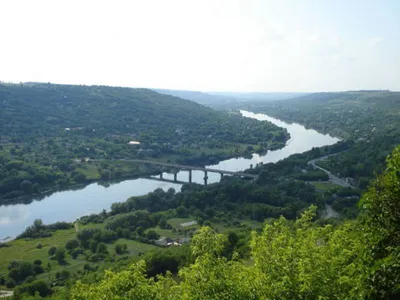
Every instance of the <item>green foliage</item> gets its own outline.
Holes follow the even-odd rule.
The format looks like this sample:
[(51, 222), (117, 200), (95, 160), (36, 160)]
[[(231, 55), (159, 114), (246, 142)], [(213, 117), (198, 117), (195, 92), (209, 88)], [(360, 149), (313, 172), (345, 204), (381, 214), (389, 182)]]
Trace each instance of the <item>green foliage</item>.
[(76, 248), (79, 247), (79, 241), (75, 239), (67, 241), (66, 245), (65, 243), (65, 248), (69, 251), (71, 251)]
[(32, 296), (39, 295), (40, 297), (44, 297), (49, 296), (52, 292), (51, 288), (49, 287), (45, 281), (41, 280), (37, 280), (32, 282), (18, 286), (15, 291), (14, 298), (15, 299), (26, 299), (27, 296)]
[(59, 264), (65, 263), (66, 253), (64, 248), (57, 248), (57, 249), (54, 255), (55, 257), (55, 258)]
[(97, 246), (96, 249), (96, 253), (101, 254), (107, 254), (108, 252), (107, 246), (104, 242), (100, 242)]
[(53, 256), (56, 252), (57, 248), (54, 246), (53, 246), (49, 248), (48, 252), (49, 256)]
[(373, 264), (372, 273), (369, 278), (371, 291), (375, 297), (384, 298), (395, 298), (400, 296), (400, 193), (400, 147), (397, 147), (387, 159), (387, 167), (384, 173), (377, 177), (364, 196), (360, 204), (365, 212), (365, 221), (371, 227), (372, 231), (370, 238), (374, 246), (366, 250), (372, 259), (370, 264)]
[(57, 222), (53, 224), (48, 225), (44, 225), (41, 219), (36, 219), (32, 225), (26, 228), (24, 232), (20, 234), (17, 238), (19, 239), (26, 238), (34, 238), (32, 239), (39, 238), (50, 237), (54, 231), (58, 230), (62, 230), (71, 228), (74, 226), (70, 223), (64, 222)]
[[(129, 270), (118, 273), (107, 272), (106, 277), (101, 283), (89, 286), (78, 283), (72, 294), (72, 299), (94, 299), (100, 295), (109, 295), (110, 299), (121, 297), (129, 299), (143, 298), (150, 295), (155, 299), (211, 299), (290, 298), (295, 299), (300, 298), (347, 298), (352, 296), (356, 298), (364, 296), (360, 288), (362, 275), (358, 268), (363, 241), (354, 222), (350, 222), (336, 229), (331, 226), (319, 227), (312, 222), (315, 212), (315, 207), (311, 207), (295, 224), (282, 218), (271, 225), (266, 225), (261, 234), (253, 233), (252, 247), (253, 265), (247, 267), (234, 256), (231, 261), (221, 256), (226, 239), (223, 235), (217, 234), (209, 227), (203, 227), (193, 239), (191, 250), (196, 259), (192, 265), (183, 268), (179, 273), (179, 282), (173, 281), (169, 275), (158, 277), (157, 282), (145, 277), (143, 264), (133, 265)], [(149, 260), (159, 260), (154, 255)]]

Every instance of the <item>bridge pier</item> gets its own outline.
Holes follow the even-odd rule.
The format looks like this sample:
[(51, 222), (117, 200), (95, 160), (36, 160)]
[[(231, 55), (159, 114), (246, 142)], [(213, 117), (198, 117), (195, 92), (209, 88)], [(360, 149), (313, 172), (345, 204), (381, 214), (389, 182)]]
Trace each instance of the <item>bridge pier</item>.
[(161, 171), (160, 175), (160, 179), (163, 179), (163, 172)]
[(193, 170), (189, 169), (189, 183), (192, 183), (192, 171)]
[(204, 170), (204, 185), (207, 185), (208, 175), (207, 177), (207, 172), (208, 171)]
[(177, 179), (177, 173), (174, 173), (174, 180), (176, 183)]
[(224, 178), (224, 173), (220, 172), (220, 178), (222, 181), (223, 176)]

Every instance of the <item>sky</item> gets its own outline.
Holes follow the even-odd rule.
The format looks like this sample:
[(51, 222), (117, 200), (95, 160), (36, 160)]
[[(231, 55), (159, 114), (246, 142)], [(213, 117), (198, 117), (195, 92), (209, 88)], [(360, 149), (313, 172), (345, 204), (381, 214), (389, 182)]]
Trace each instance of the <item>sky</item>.
[(257, 92), (306, 92), (381, 89), (400, 90), (400, 0), (245, 0), (241, 1), (231, 0), (181, 0), (132, 0), (128, 1), (76, 0), (0, 0), (0, 81), (11, 82), (22, 82), (31, 81), (74, 84), (123, 86), (208, 91)]

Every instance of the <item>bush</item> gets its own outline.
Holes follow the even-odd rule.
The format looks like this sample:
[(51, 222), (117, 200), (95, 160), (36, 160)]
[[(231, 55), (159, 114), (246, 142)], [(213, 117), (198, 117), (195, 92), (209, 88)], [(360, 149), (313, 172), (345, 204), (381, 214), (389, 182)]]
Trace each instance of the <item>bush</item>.
[(106, 254), (108, 253), (107, 246), (104, 242), (100, 242), (97, 246), (96, 251), (96, 253), (100, 254), (103, 253), (101, 254)]
[(146, 237), (150, 240), (157, 240), (160, 236), (155, 230), (151, 229), (146, 232)]
[(9, 288), (14, 288), (16, 286), (16, 282), (11, 278), (9, 278), (6, 282), (6, 287)]
[(10, 247), (11, 246), (7, 243), (0, 243), (0, 248), (6, 247)]
[(120, 244), (116, 244), (114, 248), (117, 255), (118, 254), (123, 254), (122, 249), (122, 245)]
[(60, 248), (56, 250), (55, 254), (55, 258), (58, 262), (60, 264), (65, 262), (65, 258), (66, 254), (65, 255), (65, 250), (64, 248)]
[(53, 246), (49, 248), (48, 253), (49, 256), (53, 256), (56, 252), (57, 248), (54, 246)]
[(24, 284), (18, 287), (15, 291), (14, 297), (17, 299), (22, 299), (26, 298), (23, 295), (27, 294), (31, 296), (35, 296), (37, 294), (41, 297), (45, 297), (49, 296), (52, 292), (52, 291), (44, 280), (37, 280), (30, 283)]
[(35, 277), (33, 276), (29, 276), (25, 279), (24, 283), (30, 283), (34, 281), (35, 279)]
[(75, 239), (71, 240), (70, 240), (66, 242), (65, 247), (66, 249), (70, 251), (74, 249), (79, 247), (79, 241)]
[(70, 252), (72, 258), (75, 259), (80, 255), (78, 254), (83, 254), (83, 251), (80, 249), (74, 249), (76, 250), (72, 250), (71, 253)]
[(37, 260), (34, 260), (33, 264), (36, 265), (40, 266), (41, 264), (42, 266), (42, 261), (39, 259), (35, 259)]

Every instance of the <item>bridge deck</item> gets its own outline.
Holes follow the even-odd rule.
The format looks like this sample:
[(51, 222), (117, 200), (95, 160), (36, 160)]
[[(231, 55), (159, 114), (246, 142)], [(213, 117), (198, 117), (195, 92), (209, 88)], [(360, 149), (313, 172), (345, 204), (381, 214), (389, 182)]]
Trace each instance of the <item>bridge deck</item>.
[[(134, 162), (148, 164), (163, 166), (168, 167), (177, 168), (181, 170), (197, 170), (211, 172), (215, 173), (219, 173), (236, 176), (240, 176), (250, 178), (258, 178), (258, 175), (241, 172), (228, 171), (219, 169), (206, 168), (195, 166), (182, 165), (176, 164), (159, 162), (155, 161), (148, 160), (132, 159), (119, 159), (115, 161), (121, 161)], [(90, 160), (93, 161), (104, 161), (102, 160)]]

